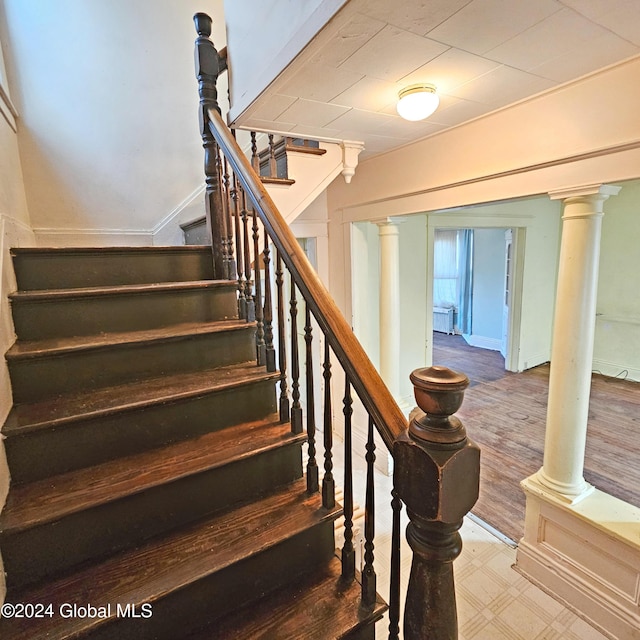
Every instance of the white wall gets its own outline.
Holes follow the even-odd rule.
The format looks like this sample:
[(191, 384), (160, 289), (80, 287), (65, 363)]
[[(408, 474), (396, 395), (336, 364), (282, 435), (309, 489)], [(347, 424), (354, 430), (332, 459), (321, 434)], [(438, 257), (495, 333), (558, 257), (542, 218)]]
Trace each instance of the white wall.
[(471, 331), (473, 344), (498, 350), (501, 344), (505, 278), (505, 244), (504, 229), (488, 229), (475, 229), (473, 243), (473, 279), (472, 324)]
[(6, 63), (15, 102), (23, 120), (19, 133), (23, 171), (32, 223), (40, 244), (151, 244), (155, 228), (203, 183), (203, 157), (197, 119), (197, 86), (194, 75), (193, 46), (196, 35), (191, 16), (198, 11), (207, 11), (215, 17), (213, 40), (220, 49), (226, 43), (221, 0), (91, 0), (29, 0), (3, 0), (8, 28)]
[(252, 0), (225, 0), (224, 9), (227, 25), (227, 34), (229, 57), (232, 62), (230, 81), (231, 85), (232, 107), (230, 113), (231, 120), (235, 120), (264, 90), (344, 4), (347, 0), (266, 0), (259, 2)]
[[(13, 127), (22, 125), (20, 121), (0, 115), (0, 354), (4, 354), (14, 342), (15, 337), (7, 295), (17, 289), (9, 251), (10, 247), (30, 246), (34, 244), (34, 240), (30, 225), (19, 154), (17, 134)], [(12, 396), (8, 370), (5, 359), (0, 357), (0, 427), (4, 422), (12, 405)], [(0, 437), (0, 510), (4, 504), (9, 486), (9, 476), (4, 449)], [(2, 565), (0, 559), (0, 602), (3, 602), (6, 593)], [(0, 17), (0, 42), (6, 47), (6, 34), (1, 14)], [(13, 111), (13, 107), (3, 102), (0, 112), (8, 115)], [(9, 87), (0, 69), (0, 81), (8, 93)]]

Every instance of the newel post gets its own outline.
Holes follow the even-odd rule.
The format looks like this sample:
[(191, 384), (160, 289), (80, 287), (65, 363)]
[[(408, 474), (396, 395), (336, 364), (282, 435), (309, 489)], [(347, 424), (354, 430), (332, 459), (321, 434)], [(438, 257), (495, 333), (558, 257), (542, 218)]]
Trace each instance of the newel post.
[(467, 377), (442, 366), (415, 370), (411, 375), (417, 404), (421, 410), (411, 421), (408, 432), (394, 443), (394, 479), (395, 489), (406, 506), (410, 522), (407, 528), (407, 539), (413, 551), (413, 559), (405, 606), (404, 623), (404, 640), (454, 640), (458, 637), (453, 565), (453, 560), (460, 554), (462, 543), (458, 532), (464, 516), (478, 499), (480, 449), (466, 437), (465, 427), (453, 414), (458, 410), (469, 382)]
[(225, 242), (227, 237), (226, 224), (221, 187), (221, 178), (218, 165), (218, 147), (209, 128), (208, 109), (215, 109), (220, 112), (217, 96), (216, 82), (219, 75), (226, 67), (225, 60), (221, 58), (210, 39), (212, 20), (206, 13), (196, 13), (193, 18), (198, 36), (195, 42), (195, 69), (198, 82), (200, 100), (199, 113), (199, 127), (205, 153), (204, 167), (206, 180), (205, 203), (207, 230), (211, 241), (214, 265), (214, 277), (218, 279), (228, 278), (226, 249)]

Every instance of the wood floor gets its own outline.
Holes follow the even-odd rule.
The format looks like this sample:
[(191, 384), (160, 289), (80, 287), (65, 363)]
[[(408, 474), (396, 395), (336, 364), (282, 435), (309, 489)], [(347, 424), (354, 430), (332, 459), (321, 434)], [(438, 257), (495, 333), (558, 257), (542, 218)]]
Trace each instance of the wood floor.
[[(434, 364), (444, 365), (467, 374), (471, 381), (462, 408), (457, 414), (466, 426), (468, 434), (482, 448), (480, 497), (472, 512), (512, 540), (518, 541), (524, 533), (524, 495), (518, 483), (542, 466), (548, 389), (549, 368), (546, 364), (518, 374), (506, 372), (501, 353), (470, 347), (462, 337), (434, 333)], [(584, 475), (587, 481), (599, 489), (640, 507), (640, 383), (615, 379), (593, 374)]]

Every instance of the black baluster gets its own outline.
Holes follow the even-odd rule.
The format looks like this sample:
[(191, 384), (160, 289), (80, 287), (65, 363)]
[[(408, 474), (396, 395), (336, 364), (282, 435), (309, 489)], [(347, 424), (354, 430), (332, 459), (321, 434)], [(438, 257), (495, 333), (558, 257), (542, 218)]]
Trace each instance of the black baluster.
[(277, 164), (275, 154), (274, 135), (269, 133), (268, 137), (269, 143), (268, 142), (269, 154), (269, 177), (273, 178), (277, 177)]
[(271, 254), (269, 243), (269, 237), (264, 227), (264, 247), (263, 251), (265, 278), (264, 329), (266, 366), (268, 372), (272, 372), (276, 371), (276, 357), (273, 339), (273, 315), (272, 300), (270, 256)]
[(215, 152), (215, 161), (218, 184), (220, 185), (222, 210), (221, 213), (221, 242), (223, 262), (223, 279), (229, 279), (229, 259), (228, 236), (228, 201), (226, 187), (224, 182), (222, 156), (220, 148), (216, 145)]
[(292, 377), (292, 397), (293, 403), (291, 409), (291, 432), (297, 434), (302, 433), (303, 429), (303, 419), (302, 408), (300, 404), (299, 377), (299, 357), (297, 327), (297, 310), (296, 287), (292, 274), (291, 276), (291, 298), (290, 303), (291, 325), (291, 355)]
[(278, 325), (278, 361), (280, 372), (280, 390), (279, 407), (280, 421), (285, 422), (289, 420), (290, 414), (286, 372), (286, 344), (285, 321), (285, 311), (284, 304), (282, 258), (279, 251), (277, 251), (276, 270), (277, 303)]
[(350, 381), (345, 372), (345, 394), (343, 402), (345, 450), (344, 455), (344, 544), (342, 550), (342, 580), (351, 581), (355, 578), (355, 549), (353, 545), (353, 518), (352, 453), (352, 416), (353, 412)]
[(400, 530), (400, 516), (402, 507), (402, 503), (395, 489), (392, 493), (392, 530), (390, 580), (389, 615), (389, 640), (399, 640), (400, 600), (400, 547), (401, 543)]
[(257, 326), (256, 329), (256, 353), (258, 366), (264, 366), (266, 363), (266, 346), (264, 338), (264, 315), (262, 294), (261, 273), (260, 263), (261, 259), (259, 248), (259, 230), (256, 211), (253, 209), (252, 217), (253, 221), (254, 270), (255, 286), (255, 314)]
[(255, 172), (260, 176), (260, 162), (258, 153), (257, 148), (256, 136), (256, 132), (252, 131), (250, 132), (251, 139), (251, 152), (252, 150), (251, 159), (251, 164)]
[(245, 295), (247, 312), (246, 313), (246, 318), (248, 322), (252, 322), (256, 320), (255, 313), (255, 303), (252, 292), (251, 271), (250, 246), (249, 241), (249, 226), (246, 195), (243, 189), (241, 198), (242, 204), (242, 209), (241, 214), (243, 226), (243, 240), (244, 262), (245, 284)]
[(223, 187), (225, 195), (224, 201), (225, 203), (225, 218), (227, 234), (227, 271), (229, 280), (236, 280), (237, 276), (236, 264), (234, 248), (233, 233), (232, 204), (232, 191), (228, 163), (226, 157), (222, 156), (224, 172), (223, 179)]
[(324, 468), (325, 472), (322, 487), (323, 507), (327, 509), (333, 509), (335, 505), (335, 481), (333, 476), (332, 447), (333, 436), (332, 419), (331, 382), (331, 371), (330, 350), (328, 340), (325, 338), (323, 373), (324, 381), (324, 418), (323, 423), (324, 435)]
[(369, 416), (368, 435), (366, 450), (367, 474), (365, 512), (365, 522), (364, 567), (362, 571), (362, 604), (367, 607), (374, 606), (376, 599), (376, 576), (373, 564), (374, 560), (375, 511), (374, 478), (375, 448), (373, 419)]
[(319, 473), (316, 458), (316, 449), (315, 436), (316, 432), (315, 417), (314, 387), (313, 370), (312, 345), (312, 336), (311, 315), (309, 306), (305, 303), (305, 332), (306, 354), (306, 399), (307, 421), (308, 450), (307, 479), (307, 492), (312, 493), (319, 491)]
[(244, 266), (241, 237), (240, 207), (239, 204), (240, 195), (239, 190), (241, 188), (238, 183), (236, 176), (234, 172), (233, 179), (233, 188), (231, 193), (233, 206), (237, 258), (236, 263), (237, 268), (238, 306), (239, 319), (247, 319), (247, 309), (245, 293)]

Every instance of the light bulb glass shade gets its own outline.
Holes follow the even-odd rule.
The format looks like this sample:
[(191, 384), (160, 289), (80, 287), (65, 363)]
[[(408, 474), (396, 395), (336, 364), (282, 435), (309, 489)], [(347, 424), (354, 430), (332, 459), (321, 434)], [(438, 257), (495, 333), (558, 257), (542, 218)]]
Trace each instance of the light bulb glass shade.
[(399, 100), (397, 104), (397, 110), (399, 115), (403, 118), (410, 121), (416, 121), (424, 119), (434, 113), (439, 104), (439, 98), (437, 95), (435, 86), (428, 84), (416, 84), (408, 87), (399, 92)]

